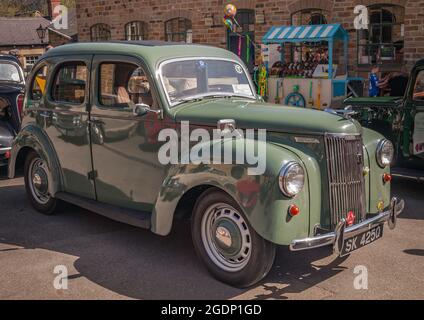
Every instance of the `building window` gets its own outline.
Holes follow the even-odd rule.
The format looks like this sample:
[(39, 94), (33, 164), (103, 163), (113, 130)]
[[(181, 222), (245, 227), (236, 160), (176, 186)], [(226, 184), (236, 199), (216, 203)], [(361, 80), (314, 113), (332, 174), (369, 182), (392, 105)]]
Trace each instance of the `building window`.
[(145, 22), (139, 21), (134, 21), (127, 23), (125, 27), (125, 37), (127, 41), (138, 41), (147, 39), (147, 25)]
[(304, 9), (292, 14), (292, 25), (314, 25), (327, 24), (326, 11), (321, 9)]
[(91, 27), (91, 41), (96, 41), (94, 42), (101, 41), (107, 41), (111, 39), (111, 33), (109, 25), (101, 23), (100, 24), (96, 24)]
[(26, 56), (25, 59), (25, 64), (26, 68), (27, 68), (31, 69), (35, 64), (36, 62), (39, 58), (39, 56)]
[[(317, 56), (317, 54), (323, 57), (323, 63), (326, 62), (326, 58), (328, 50), (328, 43), (325, 41), (321, 41), (317, 42), (313, 42), (295, 43), (287, 44), (287, 47), (290, 48), (290, 60), (296, 62), (300, 62), (303, 60), (310, 60), (312, 55)], [(320, 25), (328, 23), (327, 17), (328, 11), (320, 9), (308, 8), (309, 9), (304, 9), (294, 13), (291, 15), (292, 25)]]
[(184, 42), (191, 43), (192, 41), (192, 24), (191, 20), (184, 18), (175, 18), (165, 22), (166, 41), (180, 42)]
[(248, 68), (251, 73), (255, 65), (255, 48), (254, 44), (255, 18), (255, 11), (248, 9), (239, 9), (236, 18), (238, 23), (240, 27), (237, 27), (237, 34), (227, 29), (227, 46), (229, 50), (238, 55), (244, 62)]
[(404, 14), (405, 10), (402, 6), (390, 5), (375, 5), (368, 7), (369, 21), (368, 29), (357, 30), (358, 50), (358, 64), (362, 65), (377, 64), (397, 64), (403, 62), (404, 32)]

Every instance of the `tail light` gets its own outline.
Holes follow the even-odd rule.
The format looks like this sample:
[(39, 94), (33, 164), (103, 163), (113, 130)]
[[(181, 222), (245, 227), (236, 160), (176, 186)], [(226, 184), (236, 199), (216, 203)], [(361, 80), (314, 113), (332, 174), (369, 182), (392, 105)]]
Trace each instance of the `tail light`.
[(19, 94), (17, 97), (16, 104), (17, 104), (18, 112), (20, 118), (22, 121), (23, 112), (24, 100), (24, 96), (23, 94)]

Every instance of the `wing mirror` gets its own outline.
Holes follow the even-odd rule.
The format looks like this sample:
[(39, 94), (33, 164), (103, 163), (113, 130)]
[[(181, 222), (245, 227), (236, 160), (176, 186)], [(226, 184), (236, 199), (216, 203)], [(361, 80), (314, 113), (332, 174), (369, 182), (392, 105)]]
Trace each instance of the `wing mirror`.
[(136, 104), (133, 111), (134, 116), (139, 117), (143, 116), (149, 113), (153, 113), (157, 115), (161, 116), (162, 112), (161, 110), (152, 110), (149, 105), (142, 103), (138, 104)]

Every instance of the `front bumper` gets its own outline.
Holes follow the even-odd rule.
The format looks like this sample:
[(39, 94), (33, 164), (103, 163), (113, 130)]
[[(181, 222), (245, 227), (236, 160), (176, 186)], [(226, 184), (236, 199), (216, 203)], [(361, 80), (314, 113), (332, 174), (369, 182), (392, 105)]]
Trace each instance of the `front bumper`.
[(329, 245), (333, 245), (333, 250), (337, 255), (341, 252), (344, 241), (369, 230), (387, 221), (390, 229), (394, 229), (396, 225), (397, 216), (404, 210), (404, 201), (396, 198), (392, 198), (390, 208), (387, 210), (377, 215), (358, 224), (346, 228), (346, 220), (342, 219), (336, 227), (334, 232), (303, 239), (293, 240), (290, 246), (290, 251), (298, 251), (317, 248)]

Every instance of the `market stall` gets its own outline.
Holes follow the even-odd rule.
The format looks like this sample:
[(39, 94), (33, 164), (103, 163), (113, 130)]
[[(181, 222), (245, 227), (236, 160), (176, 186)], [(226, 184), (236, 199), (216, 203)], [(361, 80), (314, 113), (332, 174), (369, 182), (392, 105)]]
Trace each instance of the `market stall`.
[(269, 70), (268, 89), (268, 101), (288, 105), (321, 108), (340, 106), (347, 93), (347, 86), (350, 80), (347, 70), (348, 60), (348, 34), (340, 24), (330, 24), (326, 25), (278, 26), (271, 28), (262, 39), (267, 48), (267, 55), (263, 58)]

